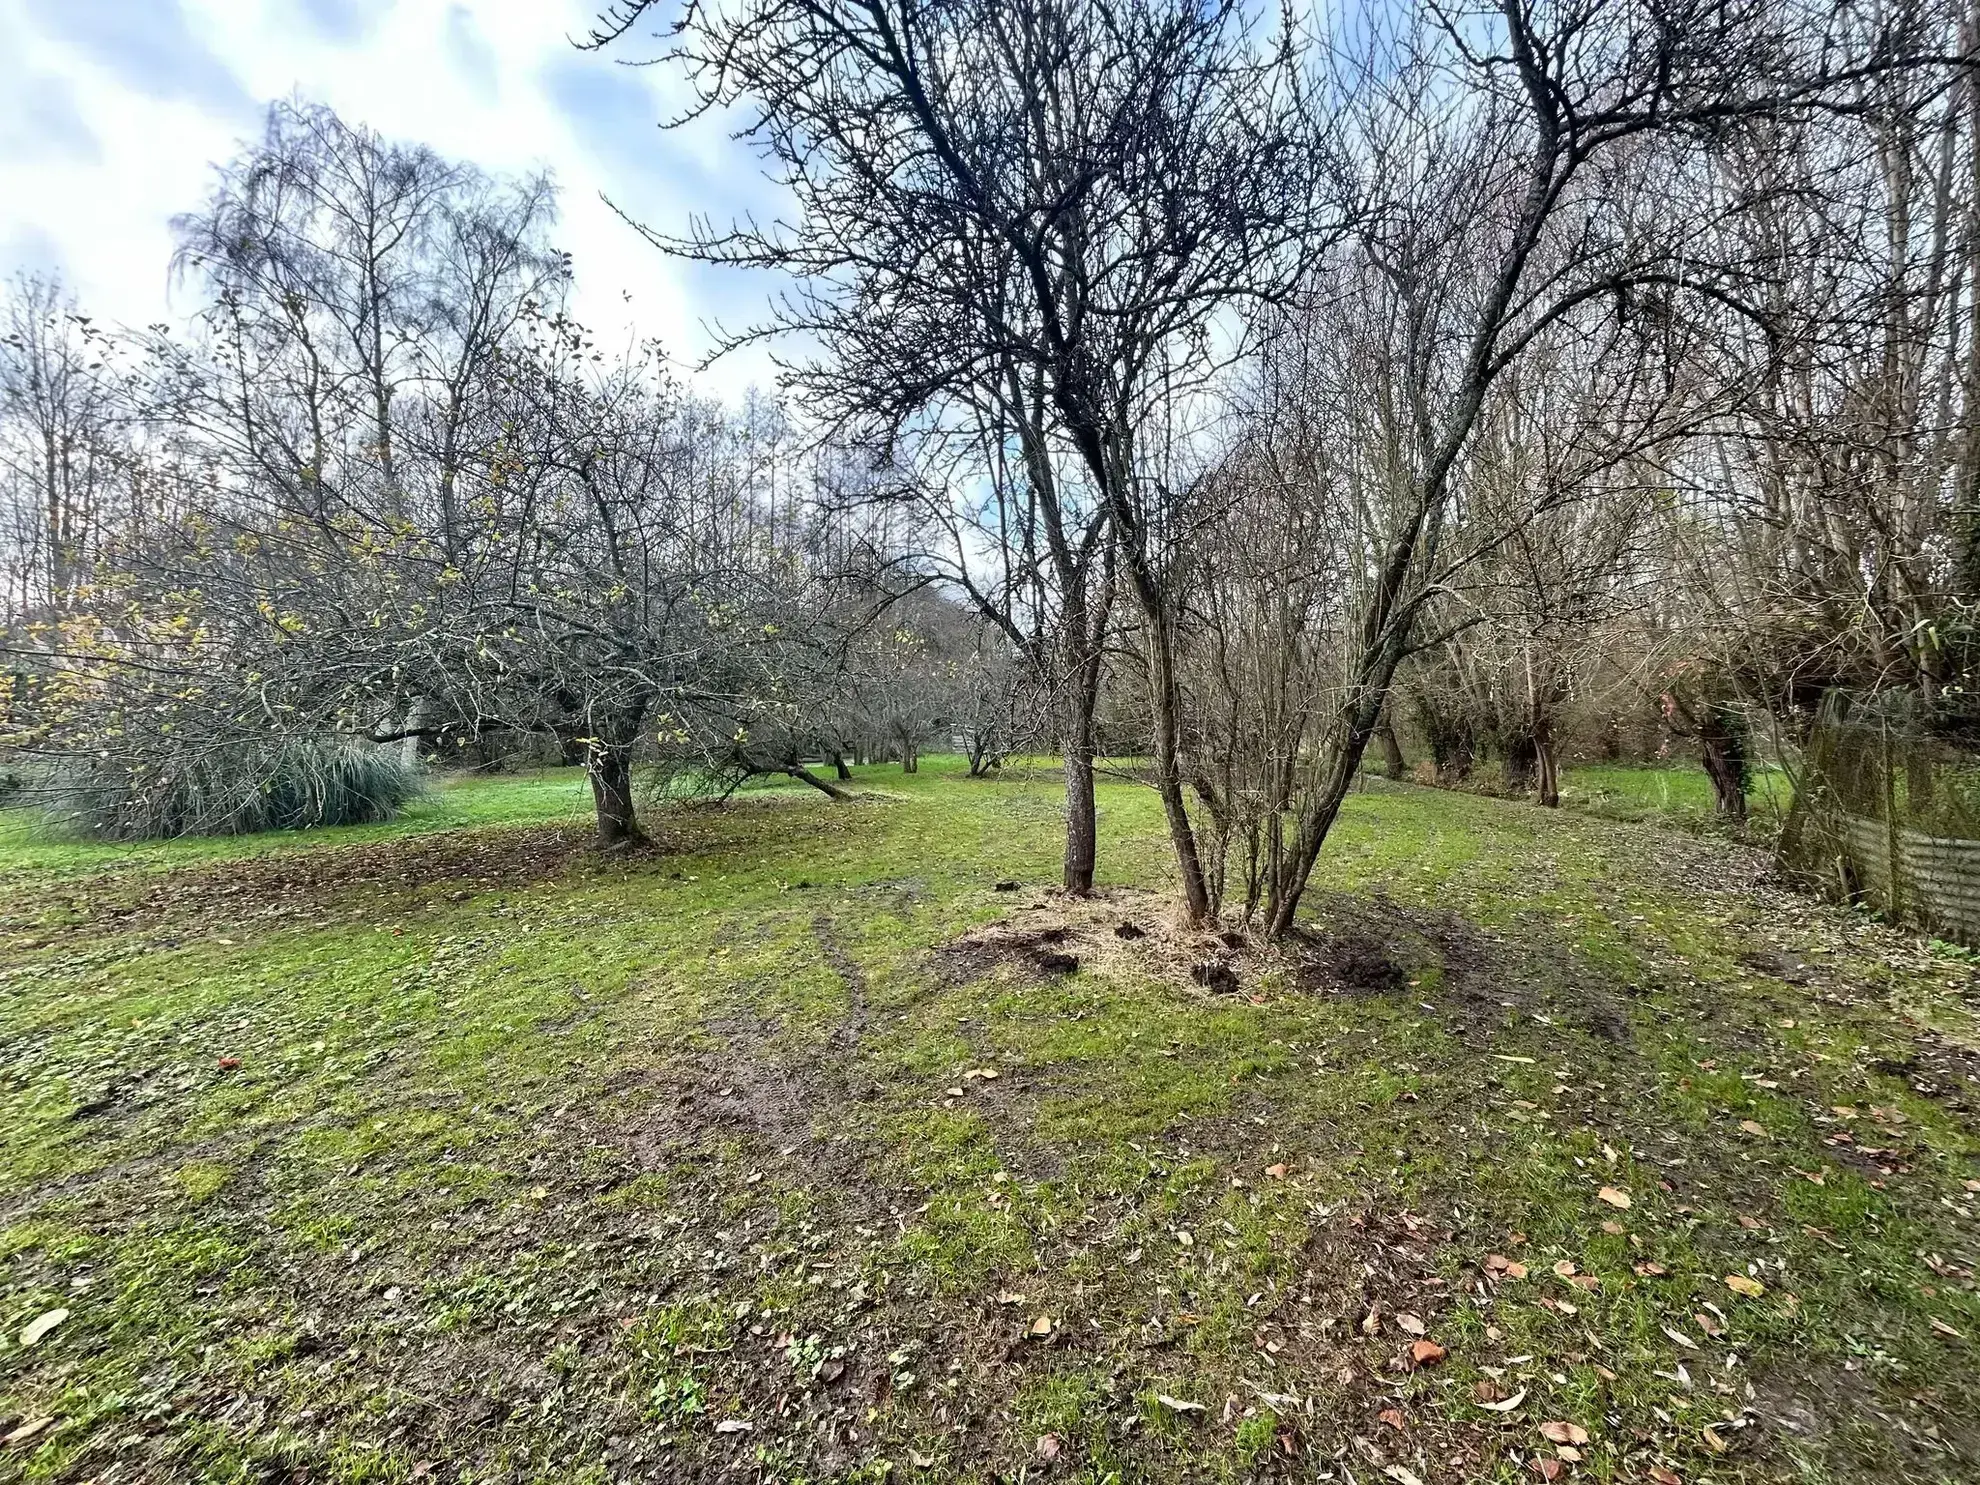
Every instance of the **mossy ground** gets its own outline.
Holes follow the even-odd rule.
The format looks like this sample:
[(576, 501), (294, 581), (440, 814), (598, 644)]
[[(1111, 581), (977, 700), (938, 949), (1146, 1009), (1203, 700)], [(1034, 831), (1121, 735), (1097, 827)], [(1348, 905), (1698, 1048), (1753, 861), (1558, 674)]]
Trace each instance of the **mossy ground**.
[[(0, 1425), (0, 1478), (114, 1481), (1120, 1480), (1970, 1480), (1980, 1476), (1974, 1216), (1980, 1208), (1980, 1114), (1971, 962), (1771, 886), (1760, 859), (1737, 845), (1463, 795), (1389, 787), (1353, 797), (1321, 870), (1313, 962), (1250, 955), (1235, 995), (1202, 992), (1151, 936), (1121, 949), (1110, 924), (1149, 926), (1166, 865), (1153, 796), (1124, 783), (1103, 786), (1103, 897), (1077, 906), (1056, 897), (1057, 785), (1047, 771), (974, 782), (936, 760), (915, 776), (873, 769), (846, 806), (796, 788), (651, 813), (655, 853), (600, 859), (585, 844), (583, 781), (569, 772), (448, 789), (407, 822), (303, 838), (112, 848), (0, 840)], [(993, 925), (1058, 924), (1082, 962), (1071, 974), (953, 946)], [(54, 1309), (70, 1315), (31, 1347), (18, 1334)], [(1412, 1366), (1418, 1338), (1449, 1354)]]

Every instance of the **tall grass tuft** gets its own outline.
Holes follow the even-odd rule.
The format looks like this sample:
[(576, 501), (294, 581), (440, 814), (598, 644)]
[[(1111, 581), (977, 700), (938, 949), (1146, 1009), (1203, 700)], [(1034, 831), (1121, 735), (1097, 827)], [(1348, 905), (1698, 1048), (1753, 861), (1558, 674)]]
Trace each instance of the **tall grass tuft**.
[(66, 832), (100, 839), (132, 841), (194, 835), (244, 834), (388, 820), (424, 791), (419, 773), (396, 752), (342, 739), (273, 738), (183, 750), (84, 759), (57, 770), (38, 793), (51, 821)]

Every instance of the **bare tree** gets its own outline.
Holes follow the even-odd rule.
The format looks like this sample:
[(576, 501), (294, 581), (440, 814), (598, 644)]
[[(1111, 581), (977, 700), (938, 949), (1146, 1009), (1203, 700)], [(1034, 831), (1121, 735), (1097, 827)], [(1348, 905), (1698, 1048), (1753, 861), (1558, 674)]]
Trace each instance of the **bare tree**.
[(8, 617), (64, 608), (110, 513), (105, 508), (129, 467), (120, 456), (126, 407), (109, 340), (56, 281), (21, 275), (6, 286), (0, 316), (0, 503), (0, 542), (5, 542), (7, 587), (0, 609)]
[[(1913, 53), (1884, 36), (1846, 47), (1817, 14), (1767, 4), (1654, 6), (1589, 2), (1540, 9), (1509, 2), (1493, 13), (1420, 25), (1388, 39), (1372, 26), (1357, 58), (1349, 158), (1358, 173), (1359, 225), (1335, 278), (1368, 307), (1360, 312), (1390, 349), (1377, 359), (1371, 401), (1388, 429), (1381, 546), (1350, 630), (1346, 682), (1322, 746), (1318, 779), (1298, 803), (1296, 834), (1277, 871), (1268, 927), (1289, 930), (1308, 879), (1380, 715), (1397, 666), (1419, 641), (1418, 621), (1451, 561), (1446, 549), (1462, 469), (1494, 388), (1551, 329), (1596, 306), (1613, 306), (1615, 324), (1669, 325), (1668, 304), (1689, 295), (1732, 298), (1718, 264), (1697, 250), (1711, 235), (1710, 219), (1674, 217), (1669, 201), (1710, 199), (1680, 188), (1695, 178), (1723, 134), (1743, 121), (1792, 117), (1818, 110), (1854, 81), (1879, 74)], [(1718, 205), (1728, 215), (1747, 205), (1737, 199)]]
[(407, 508), (429, 501), (446, 540), (463, 520), (455, 498), (475, 392), (488, 386), (487, 366), (529, 310), (555, 311), (563, 292), (568, 262), (543, 241), (554, 216), (554, 193), (547, 177), (500, 181), (420, 147), (395, 144), (321, 106), (287, 103), (271, 107), (263, 141), (225, 168), (209, 204), (176, 220), (178, 272), (195, 278), (207, 297), (208, 344), (194, 347), (188, 399), (169, 408), (170, 416), (198, 423), (211, 450), (228, 455), (235, 479), (253, 480), (312, 519), (329, 520), (351, 502)]
[[(1180, 870), (1186, 916), (1201, 920), (1210, 909), (1183, 788), (1175, 625), (1176, 516), (1189, 458), (1176, 453), (1189, 402), (1229, 359), (1232, 304), (1279, 289), (1312, 229), (1316, 161), (1295, 96), (1296, 54), (1287, 42), (1260, 38), (1235, 0), (1204, 6), (1154, 0), (1027, 0), (932, 6), (852, 0), (796, 7), (770, 3), (682, 11), (671, 52), (709, 107), (749, 107), (750, 129), (800, 208), (788, 229), (745, 225), (667, 243), (678, 252), (803, 275), (768, 328), (813, 335), (828, 354), (792, 376), (847, 418), (888, 429), (956, 409), (1001, 408), (991, 426), (1017, 439), (1031, 498), (1053, 511), (1068, 480), (1082, 481), (1105, 519), (1144, 622), (1154, 773)], [(619, 39), (652, 7), (640, 0), (616, 10), (597, 40)], [(1087, 878), (1069, 851), (1069, 880)]]
[[(1725, 220), (1722, 252), (1751, 262), (1759, 314), (1722, 318), (1732, 361), (1747, 372), (1738, 412), (1692, 448), (1677, 470), (1690, 498), (1668, 534), (1679, 582), (1715, 623), (1684, 667), (1719, 671), (1707, 690), (1768, 709), (1797, 735), (1828, 688), (1909, 689), (1926, 701), (1961, 684), (1973, 661), (1980, 464), (1975, 398), (1980, 398), (1980, 133), (1972, 65), (1881, 68), (1854, 81), (1825, 115), (1756, 120), (1730, 135), (1716, 161), (1715, 189), (1750, 199), (1753, 207)], [(1910, 54), (1972, 55), (1974, 22), (1967, 6), (1922, 4), (1849, 20)]]

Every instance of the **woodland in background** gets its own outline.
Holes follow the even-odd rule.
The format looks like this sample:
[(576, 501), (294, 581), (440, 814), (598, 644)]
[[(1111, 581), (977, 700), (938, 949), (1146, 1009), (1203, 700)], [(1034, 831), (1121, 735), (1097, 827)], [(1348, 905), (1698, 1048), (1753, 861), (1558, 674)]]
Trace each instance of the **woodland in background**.
[(778, 222), (652, 236), (665, 250), (778, 276), (768, 321), (731, 339), (778, 338), (785, 400), (710, 401), (651, 344), (612, 351), (569, 318), (551, 181), (499, 178), (289, 103), (178, 225), (178, 271), (204, 308), (184, 327), (104, 327), (43, 281), (12, 286), (0, 362), (5, 588), (0, 738), (21, 787), (105, 835), (243, 828), (390, 809), (398, 753), (487, 762), (526, 746), (587, 765), (603, 845), (637, 843), (640, 766), (718, 794), (772, 772), (839, 794), (847, 761), (960, 745), (982, 769), (1021, 749), (1064, 757), (1067, 888), (1093, 884), (1095, 768), (1121, 756), (1160, 796), (1185, 917), (1284, 933), (1370, 746), (1388, 771), (1558, 797), (1564, 757), (1692, 754), (1735, 819), (1756, 761), (1792, 767), (1824, 693), (1908, 693), (1928, 715), (1965, 714), (1980, 563), (1980, 98), (1972, 11), (1956, 4), (1518, 4), (1325, 28), (1322, 16), (1166, 0), (950, 0), (937, 4), (745, 2), (721, 9), (623, 5), (591, 42), (612, 59), (662, 61), (748, 132), (791, 204)]

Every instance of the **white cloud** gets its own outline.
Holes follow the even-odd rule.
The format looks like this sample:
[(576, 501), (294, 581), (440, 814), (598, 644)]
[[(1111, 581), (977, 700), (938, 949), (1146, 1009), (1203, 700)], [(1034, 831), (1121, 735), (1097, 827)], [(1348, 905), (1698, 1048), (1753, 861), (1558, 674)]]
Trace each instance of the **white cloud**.
[[(663, 69), (628, 67), (572, 47), (598, 8), (594, 0), (0, 0), (0, 269), (57, 267), (93, 314), (118, 322), (147, 323), (185, 310), (185, 295), (168, 302), (169, 218), (202, 200), (216, 165), (259, 131), (261, 105), (292, 93), (329, 104), (345, 117), (500, 172), (551, 168), (563, 191), (559, 242), (576, 256), (579, 315), (608, 338), (657, 333), (680, 360), (693, 360), (709, 345), (704, 320), (746, 321), (772, 283), (673, 262), (645, 242), (599, 198), (605, 191), (637, 218), (663, 230), (682, 231), (696, 212), (721, 217), (768, 199), (753, 157), (711, 119), (664, 133), (656, 125), (680, 106)], [(757, 356), (725, 362), (713, 375), (715, 389), (733, 394), (750, 381), (768, 381), (767, 361)]]

